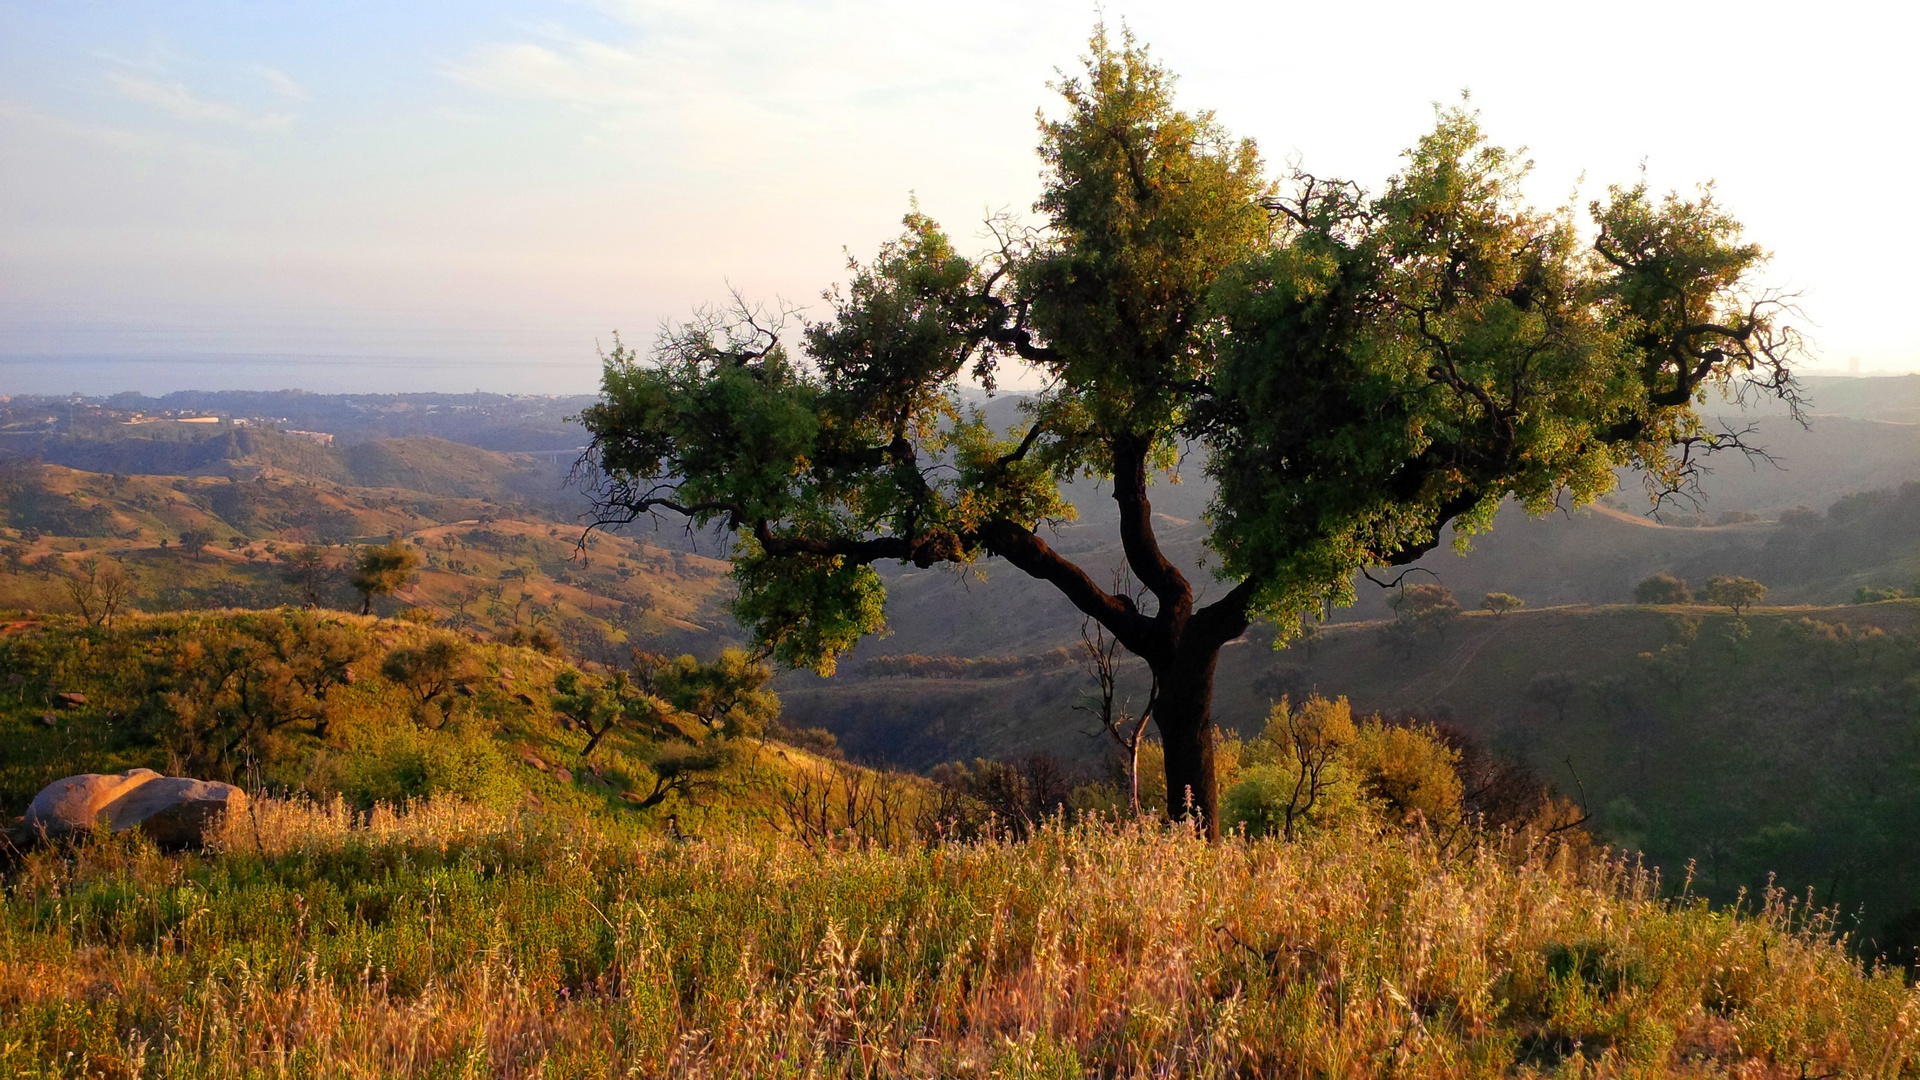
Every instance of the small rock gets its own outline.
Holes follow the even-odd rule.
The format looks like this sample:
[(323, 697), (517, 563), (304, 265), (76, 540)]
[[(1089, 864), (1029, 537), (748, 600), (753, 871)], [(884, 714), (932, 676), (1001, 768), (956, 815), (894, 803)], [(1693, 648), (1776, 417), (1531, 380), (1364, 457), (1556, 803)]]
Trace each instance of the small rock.
[(56, 715), (50, 711), (40, 716), (40, 722), (45, 725), (51, 727), (56, 725), (57, 721)]
[(74, 692), (60, 692), (55, 695), (55, 703), (63, 708), (76, 708), (88, 704), (88, 698), (84, 693)]
[(558, 767), (553, 770), (553, 775), (563, 783), (568, 784), (573, 783), (574, 778), (571, 771), (563, 767)]
[(513, 673), (509, 668), (502, 667), (500, 670), (500, 675), (503, 680), (511, 680), (513, 677)]
[(625, 791), (621, 793), (620, 798), (630, 803), (638, 804), (644, 801), (643, 797), (636, 792), (632, 791)]
[(529, 694), (523, 692), (515, 695), (515, 700), (525, 706), (532, 707), (536, 704), (535, 699)]
[(544, 772), (548, 770), (549, 766), (536, 754), (529, 750), (522, 752), (521, 759), (525, 764)]
[(348, 685), (354, 684), (358, 678), (357, 674), (352, 666), (343, 669), (341, 677), (341, 681)]
[(471, 685), (465, 684), (460, 684), (456, 686), (456, 691), (460, 696), (467, 697), (471, 697), (475, 696), (476, 691)]

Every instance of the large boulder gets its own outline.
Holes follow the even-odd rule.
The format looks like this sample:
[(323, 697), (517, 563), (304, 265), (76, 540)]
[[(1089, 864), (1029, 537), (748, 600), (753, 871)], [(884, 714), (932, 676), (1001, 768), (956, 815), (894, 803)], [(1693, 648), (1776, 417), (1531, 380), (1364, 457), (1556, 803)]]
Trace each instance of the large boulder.
[(28, 829), (50, 836), (89, 831), (101, 822), (116, 834), (139, 826), (164, 848), (183, 848), (203, 845), (207, 830), (222, 814), (244, 807), (246, 796), (240, 788), (229, 784), (182, 777), (165, 777), (149, 769), (135, 769), (119, 774), (83, 774), (56, 781), (37, 795), (23, 820)]

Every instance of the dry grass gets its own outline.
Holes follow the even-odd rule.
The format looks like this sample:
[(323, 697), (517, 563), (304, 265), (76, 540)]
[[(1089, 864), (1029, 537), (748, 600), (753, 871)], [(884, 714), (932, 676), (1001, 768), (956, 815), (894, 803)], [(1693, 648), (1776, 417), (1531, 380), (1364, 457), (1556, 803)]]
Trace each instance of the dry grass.
[(1629, 863), (1520, 859), (1482, 849), (1447, 858), (1419, 838), (1329, 832), (1295, 842), (1202, 842), (1182, 832), (1105, 824), (1047, 828), (1032, 842), (888, 850), (719, 837), (683, 846), (555, 819), (505, 816), (440, 802), (357, 822), (344, 808), (262, 803), (206, 857), (168, 858), (134, 841), (39, 851), (10, 876), (0, 928), (0, 1076), (1005, 1076), (1901, 1076), (1915, 1073), (1920, 998), (1896, 976), (1863, 971), (1818, 919), (1777, 895), (1743, 915), (1657, 898), (1657, 883)]

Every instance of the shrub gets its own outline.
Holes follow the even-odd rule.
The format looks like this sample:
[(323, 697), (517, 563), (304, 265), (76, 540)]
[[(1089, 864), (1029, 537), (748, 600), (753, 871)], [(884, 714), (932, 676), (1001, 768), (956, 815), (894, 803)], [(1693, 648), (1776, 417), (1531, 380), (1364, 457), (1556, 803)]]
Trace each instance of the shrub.
[(1316, 695), (1297, 707), (1285, 700), (1272, 707), (1263, 734), (1245, 745), (1239, 777), (1226, 792), (1222, 807), (1222, 822), (1243, 827), (1251, 836), (1276, 835), (1291, 838), (1300, 827), (1347, 821), (1359, 813), (1361, 796), (1350, 760), (1350, 748), (1358, 736), (1346, 698), (1333, 701)]
[(1684, 580), (1672, 575), (1663, 573), (1653, 575), (1640, 582), (1635, 588), (1634, 597), (1636, 603), (1654, 605), (1692, 603), (1693, 595), (1688, 585)]
[(1222, 821), (1245, 828), (1250, 836), (1275, 835), (1292, 838), (1301, 828), (1322, 828), (1369, 818), (1388, 825), (1420, 820), (1448, 829), (1461, 823), (1464, 788), (1459, 771), (1461, 753), (1444, 734), (1429, 724), (1392, 724), (1375, 715), (1356, 725), (1347, 700), (1313, 696), (1296, 708), (1286, 701), (1272, 708), (1264, 733), (1238, 750), (1244, 765), (1223, 799)]
[(522, 790), (497, 742), (481, 733), (457, 727), (438, 731), (423, 730), (403, 725), (387, 725), (364, 731), (340, 752), (319, 757), (305, 787), (317, 794), (339, 793), (362, 810), (380, 802), (395, 803), (451, 794), (500, 809), (518, 800)]

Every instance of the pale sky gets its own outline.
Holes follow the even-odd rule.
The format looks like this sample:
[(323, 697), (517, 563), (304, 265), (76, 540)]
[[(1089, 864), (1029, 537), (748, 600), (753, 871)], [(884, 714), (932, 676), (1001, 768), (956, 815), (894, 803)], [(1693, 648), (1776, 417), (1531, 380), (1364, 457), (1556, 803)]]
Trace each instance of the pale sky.
[(0, 2), (0, 393), (301, 387), (312, 391), (465, 390), (592, 392), (597, 348), (615, 328), (634, 341), (733, 286), (754, 299), (810, 304), (843, 273), (843, 247), (864, 258), (894, 230), (912, 195), (965, 243), (989, 211), (1029, 212), (1037, 187), (1035, 109), (1054, 107), (1047, 80), (1075, 66), (1098, 10), (1131, 26), (1180, 77), (1181, 101), (1256, 139), (1276, 172), (1290, 161), (1377, 187), (1443, 103), (1468, 90), (1497, 141), (1530, 147), (1541, 202), (1592, 197), (1641, 167), (1663, 189), (1716, 179), (1722, 199), (1775, 256), (1767, 281), (1799, 292), (1824, 367), (1920, 371), (1920, 329), (1909, 315), (1920, 220), (1905, 206), (1920, 157), (1914, 8), (1897, 4), (1475, 3), (1008, 2), (932, 3), (461, 0), (457, 3)]

